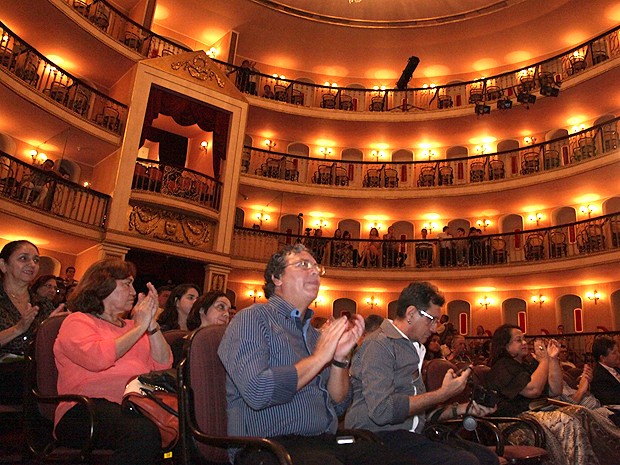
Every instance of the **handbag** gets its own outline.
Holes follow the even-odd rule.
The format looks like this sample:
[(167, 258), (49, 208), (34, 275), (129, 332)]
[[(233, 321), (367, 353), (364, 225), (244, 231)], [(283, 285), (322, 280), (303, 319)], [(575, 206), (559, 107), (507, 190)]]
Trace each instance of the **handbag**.
[(144, 416), (154, 423), (159, 429), (161, 437), (163, 449), (170, 449), (176, 445), (179, 437), (178, 400), (176, 392), (168, 392), (166, 389), (154, 384), (145, 384), (140, 381), (140, 376), (134, 378), (127, 384), (123, 398), (122, 405), (126, 410), (135, 412)]

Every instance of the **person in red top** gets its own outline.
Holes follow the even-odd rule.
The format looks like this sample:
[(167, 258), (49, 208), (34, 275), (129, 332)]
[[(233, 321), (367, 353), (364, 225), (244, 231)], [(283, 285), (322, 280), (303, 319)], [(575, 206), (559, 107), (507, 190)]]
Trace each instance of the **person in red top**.
[[(94, 447), (114, 450), (113, 463), (128, 465), (146, 465), (158, 463), (161, 457), (161, 440), (158, 428), (148, 418), (121, 410), (120, 406), (127, 382), (134, 376), (151, 371), (170, 368), (172, 363), (171, 351), (154, 319), (158, 305), (157, 292), (149, 282), (147, 295), (140, 294), (137, 305), (133, 306), (136, 295), (133, 285), (135, 268), (132, 264), (116, 259), (106, 259), (95, 263), (86, 271), (67, 307), (73, 312), (63, 322), (54, 345), (54, 354), (58, 372), (58, 394), (82, 394), (93, 398), (98, 421), (94, 434)], [(83, 404), (64, 402), (57, 407), (55, 418), (55, 434), (61, 444), (74, 447), (82, 444), (88, 436), (88, 415)], [(132, 319), (122, 319), (122, 315), (131, 310)]]

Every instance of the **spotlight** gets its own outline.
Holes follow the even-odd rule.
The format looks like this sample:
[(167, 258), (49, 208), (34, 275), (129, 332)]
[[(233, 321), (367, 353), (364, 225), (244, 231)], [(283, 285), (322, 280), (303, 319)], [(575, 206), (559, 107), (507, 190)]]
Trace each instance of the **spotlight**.
[(540, 94), (545, 96), (552, 97), (558, 97), (559, 93), (559, 88), (554, 86), (542, 86), (540, 92)]
[(517, 101), (522, 104), (534, 104), (536, 101), (536, 96), (529, 93), (519, 93), (517, 96)]
[(500, 110), (507, 110), (512, 108), (512, 102), (509, 98), (505, 98), (503, 99), (499, 99), (497, 102), (497, 108)]
[(475, 107), (475, 113), (478, 115), (490, 114), (491, 107), (490, 106), (485, 104), (486, 103), (477, 103)]
[(412, 77), (412, 76), (420, 61), (419, 57), (413, 56), (408, 58), (408, 62), (403, 71), (399, 79), (396, 84), (396, 88), (399, 90), (406, 90), (408, 84)]

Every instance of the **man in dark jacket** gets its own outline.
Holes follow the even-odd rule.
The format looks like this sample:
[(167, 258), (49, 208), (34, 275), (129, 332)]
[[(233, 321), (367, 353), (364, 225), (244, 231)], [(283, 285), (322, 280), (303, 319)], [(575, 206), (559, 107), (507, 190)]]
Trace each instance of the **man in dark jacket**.
[(603, 335), (594, 341), (592, 350), (594, 359), (598, 362), (595, 367), (592, 381), (590, 387), (591, 392), (603, 405), (616, 405), (620, 404), (620, 353), (617, 343), (612, 339)]

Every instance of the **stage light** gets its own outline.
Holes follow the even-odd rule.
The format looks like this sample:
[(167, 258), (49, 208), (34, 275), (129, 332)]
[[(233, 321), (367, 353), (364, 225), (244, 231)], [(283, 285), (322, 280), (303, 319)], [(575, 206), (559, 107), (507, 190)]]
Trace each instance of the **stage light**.
[(536, 96), (529, 93), (519, 93), (517, 96), (517, 101), (522, 104), (527, 104), (525, 105), (534, 104), (536, 101)]
[(552, 97), (558, 97), (559, 93), (559, 88), (554, 86), (542, 86), (540, 92), (540, 94), (545, 96)]
[(479, 115), (489, 114), (491, 109), (490, 106), (485, 104), (486, 103), (477, 103), (475, 107), (475, 112), (478, 116)]
[(507, 98), (503, 99), (499, 99), (497, 102), (497, 108), (501, 110), (507, 110), (512, 108), (512, 100), (511, 100)]

